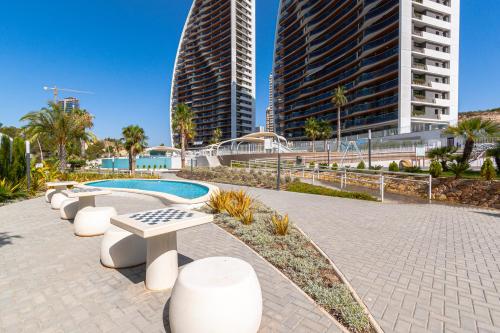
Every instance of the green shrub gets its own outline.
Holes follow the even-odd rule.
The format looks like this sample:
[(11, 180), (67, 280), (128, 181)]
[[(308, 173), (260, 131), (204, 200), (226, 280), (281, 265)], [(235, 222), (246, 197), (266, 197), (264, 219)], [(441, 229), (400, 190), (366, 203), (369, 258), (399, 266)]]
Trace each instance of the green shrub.
[(409, 167), (405, 167), (403, 171), (409, 173), (419, 173), (421, 172), (421, 168), (417, 166), (413, 166)]
[(334, 162), (331, 167), (332, 170), (337, 170), (338, 168), (338, 164)]
[(309, 168), (315, 168), (315, 162), (309, 162)]
[(380, 170), (384, 167), (381, 165), (376, 165), (369, 168), (372, 170)]
[(432, 176), (432, 177), (436, 178), (440, 177), (443, 171), (442, 166), (440, 162), (436, 160), (433, 160), (430, 165), (429, 168), (429, 172)]
[(151, 165), (148, 165), (147, 168), (148, 171), (151, 167)]
[(457, 179), (461, 178), (464, 173), (468, 170), (469, 170), (470, 166), (467, 162), (457, 161), (449, 164), (449, 170), (454, 174), (456, 179)]
[(357, 166), (357, 169), (362, 170), (366, 169), (366, 165), (365, 165), (364, 161), (360, 161)]
[(494, 179), (496, 176), (496, 171), (492, 161), (490, 158), (487, 158), (484, 162), (481, 168), (480, 174), (483, 179), (488, 181)]
[(392, 172), (397, 172), (399, 171), (399, 167), (397, 163), (397, 162), (394, 161), (390, 163), (389, 166), (388, 170)]
[(0, 148), (0, 178), (7, 178), (9, 170), (10, 162), (9, 163), (10, 153), (10, 142), (9, 138), (5, 135), (1, 135)]
[(366, 193), (354, 192), (341, 191), (328, 188), (322, 186), (318, 186), (300, 182), (293, 182), (287, 185), (287, 190), (293, 192), (305, 193), (337, 197), (355, 199), (371, 201), (377, 201), (377, 199)]
[(320, 168), (324, 169), (329, 167), (328, 163), (320, 163), (319, 166)]
[(26, 156), (25, 143), (23, 139), (18, 137), (13, 140), (12, 151), (12, 162), (9, 169), (8, 175), (8, 179), (15, 183), (18, 182), (26, 177)]

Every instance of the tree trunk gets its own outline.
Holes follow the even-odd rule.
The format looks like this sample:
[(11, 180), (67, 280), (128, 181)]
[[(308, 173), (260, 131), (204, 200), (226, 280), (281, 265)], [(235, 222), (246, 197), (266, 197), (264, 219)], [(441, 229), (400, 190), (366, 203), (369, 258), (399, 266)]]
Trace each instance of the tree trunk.
[(41, 161), (43, 164), (44, 160), (43, 153), (41, 145), (39, 140), (37, 137), (37, 143), (40, 151)]
[(441, 162), (442, 167), (443, 171), (448, 171), (447, 160), (442, 159)]
[(129, 151), (129, 169), (131, 173), (131, 174), (135, 174), (134, 161), (135, 157), (134, 156), (134, 149), (131, 147)]
[(468, 163), (472, 153), (474, 146), (474, 140), (467, 138), (465, 144), (462, 157), (462, 162), (467, 163)]
[(497, 154), (494, 158), (496, 165), (498, 173), (500, 174), (500, 154)]
[(341, 149), (341, 123), (340, 118), (341, 110), (339, 106), (337, 109), (337, 151), (340, 151)]
[(185, 167), (186, 152), (185, 149), (185, 135), (183, 132), (181, 135), (181, 168), (184, 169)]
[(66, 168), (67, 162), (67, 155), (66, 148), (64, 143), (60, 143), (58, 149), (59, 147), (59, 159), (60, 163), (59, 168), (61, 172), (64, 172)]

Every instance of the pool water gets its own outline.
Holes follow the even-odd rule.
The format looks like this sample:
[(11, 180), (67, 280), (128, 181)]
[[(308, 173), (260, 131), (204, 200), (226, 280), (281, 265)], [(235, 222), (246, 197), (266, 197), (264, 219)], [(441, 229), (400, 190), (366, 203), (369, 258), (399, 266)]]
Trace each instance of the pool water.
[(109, 180), (86, 183), (86, 185), (90, 186), (106, 188), (112, 188), (133, 189), (158, 192), (170, 194), (187, 199), (194, 199), (203, 196), (209, 192), (209, 188), (205, 186), (188, 182), (177, 182), (162, 180), (143, 180), (121, 179)]

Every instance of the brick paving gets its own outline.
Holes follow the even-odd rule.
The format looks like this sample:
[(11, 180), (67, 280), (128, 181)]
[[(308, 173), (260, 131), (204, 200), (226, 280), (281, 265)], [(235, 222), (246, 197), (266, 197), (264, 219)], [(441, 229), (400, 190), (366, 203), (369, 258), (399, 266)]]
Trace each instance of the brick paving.
[[(145, 265), (133, 268), (117, 270), (105, 268), (99, 263), (99, 246), (101, 237), (81, 238), (73, 235), (71, 222), (59, 220), (58, 211), (51, 210), (41, 197), (0, 207), (0, 332), (169, 332), (168, 321), (168, 292), (150, 292), (144, 289)], [(260, 332), (340, 332), (338, 328), (331, 319), (267, 263), (259, 258), (247, 247), (213, 224), (209, 224), (178, 232), (178, 241), (181, 264), (208, 256), (226, 255), (238, 257), (250, 262), (256, 271), (263, 291), (264, 307)], [(130, 212), (163, 207), (159, 201), (150, 197), (119, 194), (95, 199), (98, 205), (114, 205), (120, 214)]]
[[(268, 205), (283, 213), (288, 213), (292, 221), (309, 235), (341, 269), (382, 327), (387, 332), (500, 332), (500, 211), (491, 211), (472, 208), (430, 204), (385, 204), (288, 192), (245, 188), (253, 195)], [(234, 188), (235, 186), (219, 185), (223, 188)]]

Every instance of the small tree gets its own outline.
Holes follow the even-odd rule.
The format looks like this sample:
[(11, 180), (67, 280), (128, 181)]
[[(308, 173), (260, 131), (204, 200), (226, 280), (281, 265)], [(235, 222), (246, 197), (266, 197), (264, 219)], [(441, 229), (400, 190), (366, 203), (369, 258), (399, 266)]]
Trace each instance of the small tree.
[(142, 152), (147, 145), (146, 139), (148, 139), (143, 128), (142, 128), (137, 125), (131, 125), (122, 129), (122, 133), (124, 138), (125, 147), (128, 152), (129, 158), (129, 169), (133, 175), (135, 172), (136, 158), (136, 154)]
[(480, 174), (483, 179), (489, 181), (495, 178), (496, 176), (496, 171), (493, 164), (492, 160), (489, 158), (487, 158), (484, 162), (481, 168)]
[(211, 144), (219, 143), (221, 141), (222, 135), (222, 130), (220, 128), (216, 128), (213, 132), (213, 135), (211, 140), (210, 141)]
[(357, 169), (363, 170), (367, 168), (366, 167), (364, 161), (360, 161), (357, 166)]
[(429, 169), (429, 173), (431, 174), (433, 178), (437, 178), (440, 177), (443, 171), (442, 165), (437, 160), (433, 160), (430, 165)]
[(389, 171), (393, 172), (397, 172), (399, 171), (399, 167), (397, 163), (394, 161), (389, 164)]
[(196, 135), (195, 130), (195, 124), (193, 120), (194, 115), (189, 106), (181, 103), (177, 105), (173, 113), (172, 118), (172, 130), (178, 135), (180, 143), (181, 151), (181, 168), (185, 168), (186, 153), (186, 149), (187, 141), (192, 139)]
[(318, 120), (318, 138), (324, 140), (324, 151), (328, 150), (327, 149), (327, 140), (331, 138), (333, 131), (331, 126), (328, 121), (324, 120), (320, 120), (319, 122)]
[(494, 158), (498, 173), (500, 173), (500, 141), (498, 141), (496, 147), (488, 150), (486, 155)]
[(8, 178), (12, 181), (17, 183), (18, 182), (25, 177), (26, 173), (26, 164), (25, 155), (26, 157), (25, 143), (23, 139), (18, 137), (13, 140), (12, 153), (12, 162), (9, 169)]
[(320, 136), (319, 127), (318, 121), (315, 118), (311, 117), (306, 120), (305, 127), (305, 133), (308, 138), (311, 139), (313, 146), (313, 152), (315, 152), (315, 143), (316, 139)]
[(340, 151), (341, 143), (341, 108), (347, 104), (348, 100), (346, 96), (346, 91), (344, 87), (343, 86), (339, 86), (334, 90), (333, 95), (331, 101), (337, 108), (337, 151)]

